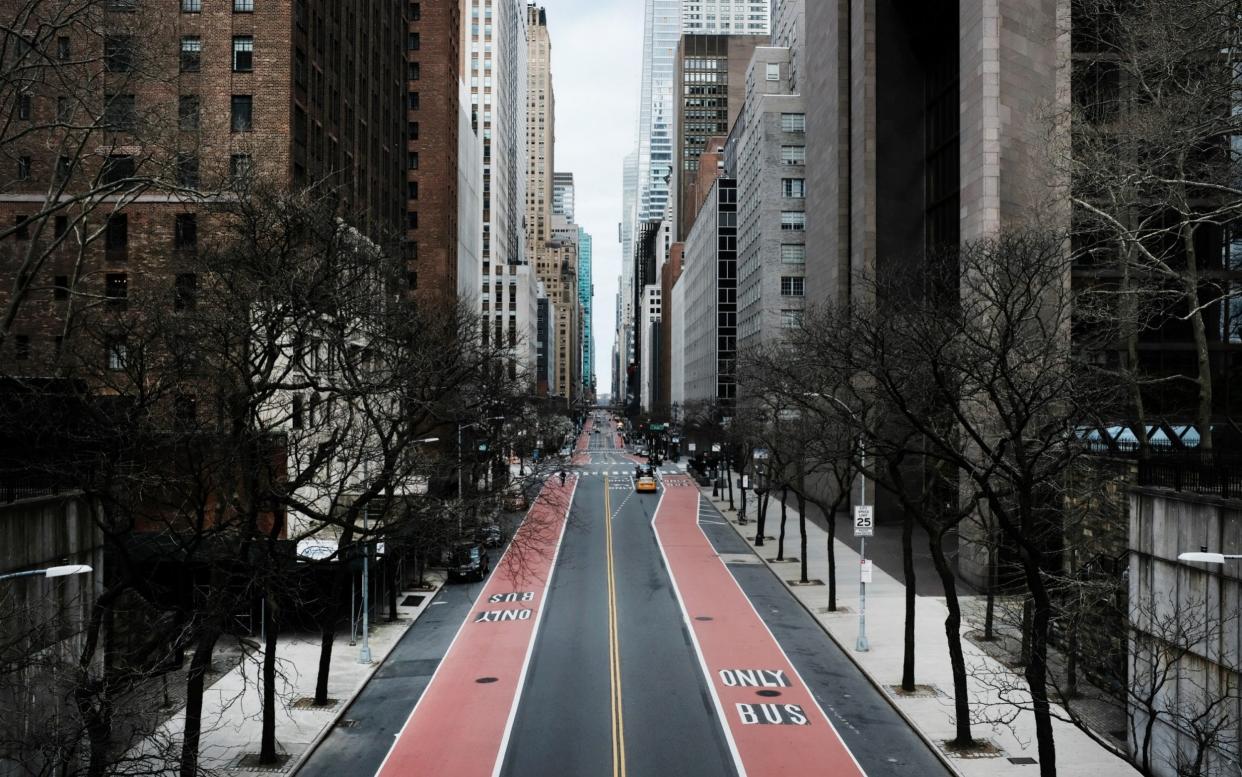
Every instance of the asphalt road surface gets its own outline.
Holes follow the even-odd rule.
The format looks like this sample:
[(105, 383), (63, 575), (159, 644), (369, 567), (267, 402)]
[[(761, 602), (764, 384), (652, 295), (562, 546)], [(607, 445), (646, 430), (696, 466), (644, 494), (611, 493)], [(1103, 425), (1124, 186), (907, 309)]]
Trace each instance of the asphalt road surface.
[(332, 731), (299, 774), (332, 777), (348, 774), (477, 777), (556, 775), (752, 775), (944, 775), (947, 771), (875, 689), (684, 476), (665, 465), (658, 493), (634, 492), (635, 459), (624, 452), (608, 421), (599, 421), (601, 432), (583, 434), (565, 485), (553, 476), (508, 551), (485, 583), (447, 586), (394, 650), (343, 717), (356, 723)]

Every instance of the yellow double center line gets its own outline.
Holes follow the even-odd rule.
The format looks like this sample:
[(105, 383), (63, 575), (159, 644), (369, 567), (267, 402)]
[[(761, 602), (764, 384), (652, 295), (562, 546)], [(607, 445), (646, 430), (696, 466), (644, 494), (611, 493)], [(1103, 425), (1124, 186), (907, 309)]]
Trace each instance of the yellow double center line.
[(624, 741), (624, 729), (619, 642), (612, 529), (612, 513), (611, 509), (609, 479), (604, 475), (604, 502), (609, 630), (609, 653), (611, 700), (613, 777), (625, 777), (626, 773)]

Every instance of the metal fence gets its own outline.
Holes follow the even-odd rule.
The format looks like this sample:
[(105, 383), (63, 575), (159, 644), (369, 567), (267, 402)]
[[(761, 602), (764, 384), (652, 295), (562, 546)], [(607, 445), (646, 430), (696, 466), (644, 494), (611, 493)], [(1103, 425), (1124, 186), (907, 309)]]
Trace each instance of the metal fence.
[(1204, 494), (1229, 499), (1242, 499), (1242, 456), (1227, 454), (1178, 452), (1167, 454), (1156, 454), (1137, 461), (1138, 485)]

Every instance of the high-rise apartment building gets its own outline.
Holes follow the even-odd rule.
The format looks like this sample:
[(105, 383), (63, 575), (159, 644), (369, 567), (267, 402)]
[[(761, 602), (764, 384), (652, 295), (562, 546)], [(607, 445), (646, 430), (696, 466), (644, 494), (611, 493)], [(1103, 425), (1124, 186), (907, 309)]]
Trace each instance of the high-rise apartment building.
[(585, 396), (593, 396), (596, 390), (595, 350), (593, 323), (593, 237), (579, 226), (578, 251), (578, 268), (579, 300), (581, 312), (581, 351), (582, 355), (581, 380)]
[(684, 361), (681, 367), (684, 377), (682, 396), (685, 403), (730, 403), (736, 395), (736, 288), (737, 266), (736, 242), (737, 196), (736, 180), (721, 176), (712, 185), (686, 242), (684, 250), (684, 269), (676, 284), (681, 290), (674, 293), (684, 300)]
[[(534, 274), (518, 270), (527, 261), (524, 219), (527, 186), (525, 142), (526, 124), (526, 36), (527, 8), (523, 0), (464, 0), (470, 9), (466, 34), (472, 122), (482, 137), (482, 172), (481, 311), (486, 323), (482, 331), (489, 340), (498, 333), (501, 342), (515, 344), (515, 358), (509, 369), (533, 374), (536, 337), (533, 307), (537, 293)], [(520, 312), (529, 306), (532, 312), (528, 317)]]
[(769, 8), (767, 0), (683, 0), (683, 26), (686, 33), (766, 35), (769, 31)]
[(710, 137), (727, 135), (742, 107), (745, 97), (747, 69), (755, 47), (769, 43), (767, 37), (759, 35), (712, 35), (687, 33), (680, 38), (675, 59), (675, 132), (673, 174), (675, 239), (684, 241), (696, 214), (690, 203), (701, 200), (706, 192), (695, 192), (699, 159)]
[(747, 77), (745, 109), (730, 139), (736, 141), (736, 173), (738, 182), (737, 281), (737, 346), (742, 353), (771, 344), (784, 328), (796, 326), (801, 318), (805, 302), (806, 152), (806, 124), (802, 96), (788, 93), (789, 48), (763, 47), (756, 49)]

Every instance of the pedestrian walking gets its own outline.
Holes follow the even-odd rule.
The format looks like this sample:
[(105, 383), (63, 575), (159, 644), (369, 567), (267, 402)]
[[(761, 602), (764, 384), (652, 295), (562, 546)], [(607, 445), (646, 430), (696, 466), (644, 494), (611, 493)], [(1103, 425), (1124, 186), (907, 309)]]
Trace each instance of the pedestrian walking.
[(559, 473), (560, 484), (563, 486), (566, 480), (566, 472), (562, 469)]

